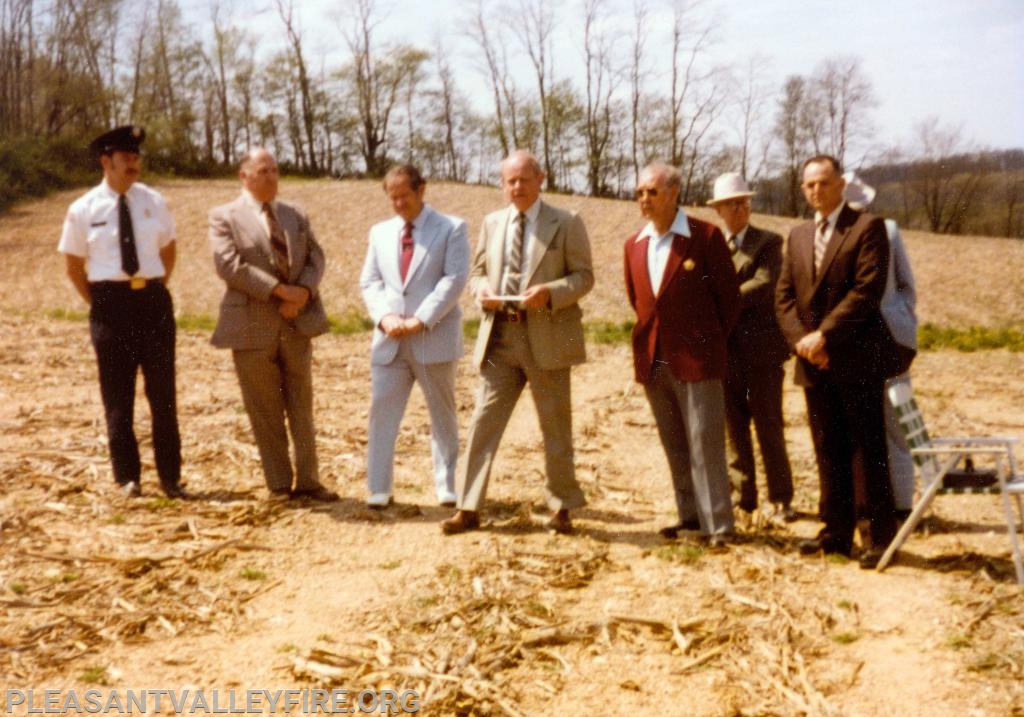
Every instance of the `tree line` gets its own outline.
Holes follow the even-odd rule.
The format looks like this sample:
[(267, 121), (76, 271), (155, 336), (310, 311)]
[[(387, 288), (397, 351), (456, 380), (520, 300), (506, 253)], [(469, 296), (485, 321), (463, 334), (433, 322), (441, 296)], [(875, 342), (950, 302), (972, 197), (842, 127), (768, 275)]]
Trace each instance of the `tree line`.
[[(895, 152), (876, 143), (870, 114), (877, 101), (858, 57), (835, 56), (775, 87), (767, 76), (762, 55), (724, 64), (714, 56), (718, 20), (702, 3), (679, 0), (635, 0), (627, 10), (609, 0), (476, 0), (458, 5), (448, 33), (419, 44), (385, 35), (389, 18), (380, 0), (351, 0), (317, 18), (293, 0), (269, 0), (272, 32), (259, 34), (227, 0), (216, 0), (187, 17), (179, 0), (0, 0), (0, 154), (5, 166), (23, 165), (19, 177), (30, 190), (79, 176), (88, 163), (81, 148), (98, 130), (130, 121), (147, 126), (147, 162), (157, 171), (201, 177), (226, 172), (247, 147), (258, 144), (272, 148), (288, 172), (317, 176), (381, 176), (393, 161), (413, 161), (432, 178), (481, 183), (493, 181), (498, 160), (516, 147), (533, 149), (545, 167), (549, 191), (580, 192), (595, 196), (629, 196), (640, 169), (651, 159), (663, 159), (683, 169), (682, 200), (689, 205), (707, 200), (712, 179), (723, 171), (739, 170), (759, 189), (759, 210), (796, 216), (806, 212), (799, 186), (800, 162), (812, 153), (828, 152), (854, 168)], [(918, 190), (909, 174), (904, 180), (908, 221), (938, 231), (967, 231), (972, 212), (962, 208), (986, 197), (958, 173)], [(952, 171), (945, 159), (969, 155), (955, 130), (928, 119), (931, 134), (901, 157), (937, 173)], [(926, 202), (959, 206), (958, 220), (936, 222), (908, 207)], [(310, 25), (335, 30), (340, 54), (315, 53)], [(487, 88), (484, 109), (475, 105), (467, 90), (472, 78)], [(1020, 203), (1006, 225), (1021, 235)]]

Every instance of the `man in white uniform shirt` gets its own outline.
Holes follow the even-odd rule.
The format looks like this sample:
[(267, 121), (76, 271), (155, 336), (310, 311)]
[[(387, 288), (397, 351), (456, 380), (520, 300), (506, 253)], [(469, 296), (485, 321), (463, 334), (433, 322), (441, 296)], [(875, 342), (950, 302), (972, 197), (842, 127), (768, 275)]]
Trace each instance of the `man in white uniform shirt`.
[(141, 496), (141, 467), (138, 444), (133, 428), (136, 377), (141, 367), (152, 418), (152, 437), (157, 471), (163, 492), (174, 499), (188, 497), (180, 484), (180, 438), (176, 413), (175, 326), (172, 299), (165, 285), (174, 267), (176, 253), (173, 217), (161, 195), (138, 181), (141, 169), (140, 146), (146, 136), (142, 127), (121, 126), (94, 139), (89, 150), (98, 157), (104, 172), (104, 181), (70, 205), (58, 249), (65, 255), (68, 277), (89, 306), (90, 333), (96, 356), (114, 477), (124, 494), (131, 497)]

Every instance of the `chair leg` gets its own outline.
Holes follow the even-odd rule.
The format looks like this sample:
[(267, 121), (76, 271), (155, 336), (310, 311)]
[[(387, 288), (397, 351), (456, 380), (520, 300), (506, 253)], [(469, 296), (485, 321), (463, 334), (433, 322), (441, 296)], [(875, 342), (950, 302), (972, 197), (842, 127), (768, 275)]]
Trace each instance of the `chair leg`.
[[(1016, 574), (1018, 584), (1024, 585), (1024, 559), (1021, 552), (1020, 541), (1018, 535), (1018, 525), (1012, 509), (1010, 498), (1006, 485), (1006, 476), (1000, 473), (1000, 487), (1011, 545), (1011, 547)], [(1018, 474), (1012, 445), (1008, 443), (1006, 447), (1008, 462), (1009, 474), (1011, 478), (1015, 478)], [(1017, 512), (1021, 519), (1021, 529), (1024, 530), (1024, 508), (1020, 495), (1015, 493), (1013, 497), (1017, 505)]]
[[(1000, 476), (1001, 492), (1008, 532), (1016, 574), (1018, 584), (1024, 585), (1024, 558), (1021, 551), (1016, 518), (1014, 514), (1009, 494), (1006, 488), (1004, 479)], [(1023, 516), (1020, 496), (1015, 496), (1018, 510)]]
[(902, 545), (918, 524), (940, 488), (944, 477), (952, 468), (956, 466), (962, 456), (961, 454), (954, 454), (944, 463), (933, 481), (927, 485), (922, 496), (915, 505), (911, 513), (883, 554), (876, 569), (880, 572), (884, 570)]

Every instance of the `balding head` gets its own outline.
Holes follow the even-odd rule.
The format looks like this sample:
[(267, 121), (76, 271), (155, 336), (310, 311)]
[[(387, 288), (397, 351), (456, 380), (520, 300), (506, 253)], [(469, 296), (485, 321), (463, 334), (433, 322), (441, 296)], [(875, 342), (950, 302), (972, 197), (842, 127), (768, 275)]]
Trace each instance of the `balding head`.
[(278, 166), (273, 154), (265, 148), (257, 147), (246, 152), (240, 163), (239, 175), (244, 187), (250, 192), (257, 201), (264, 203), (272, 201), (276, 198), (278, 190)]

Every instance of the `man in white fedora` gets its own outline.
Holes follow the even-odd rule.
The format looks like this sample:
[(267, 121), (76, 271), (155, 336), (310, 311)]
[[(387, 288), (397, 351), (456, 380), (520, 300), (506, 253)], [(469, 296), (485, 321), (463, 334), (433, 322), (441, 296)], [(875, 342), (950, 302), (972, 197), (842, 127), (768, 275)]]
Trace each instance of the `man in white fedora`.
[(752, 192), (740, 173), (729, 172), (719, 176), (714, 183), (713, 197), (708, 203), (719, 215), (739, 280), (742, 308), (739, 320), (729, 338), (727, 372), (724, 384), (729, 466), (733, 479), (740, 484), (739, 507), (750, 514), (758, 508), (755, 462), (750, 425), (753, 421), (764, 464), (769, 498), (777, 516), (788, 522), (798, 517), (792, 506), (793, 492), (792, 472), (785, 445), (782, 406), (783, 365), (791, 352), (774, 315), (774, 294), (782, 263), (783, 240), (780, 235), (750, 226)]

